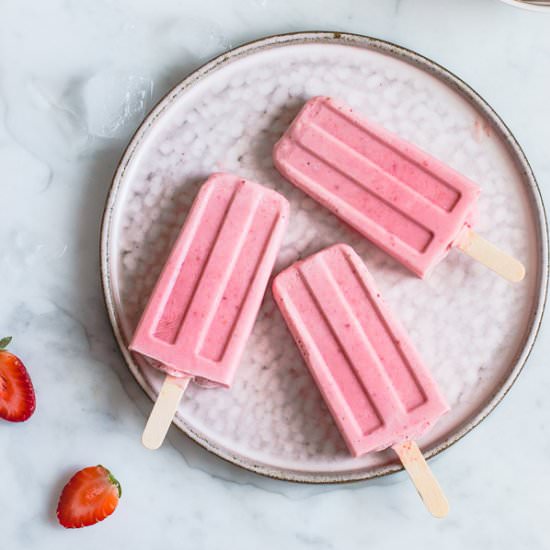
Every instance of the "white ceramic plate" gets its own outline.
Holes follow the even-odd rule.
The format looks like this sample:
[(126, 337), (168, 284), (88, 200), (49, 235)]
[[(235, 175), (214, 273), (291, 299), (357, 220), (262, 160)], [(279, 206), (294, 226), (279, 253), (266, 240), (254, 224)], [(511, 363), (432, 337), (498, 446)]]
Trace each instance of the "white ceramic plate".
[[(213, 171), (231, 171), (279, 190), (291, 201), (291, 223), (275, 271), (331, 243), (345, 241), (363, 256), (392, 309), (400, 316), (453, 408), (420, 442), (429, 457), (439, 452), (468, 432), (495, 407), (516, 378), (532, 346), (543, 310), (547, 276), (547, 239), (544, 212), (534, 178), (516, 141), (491, 108), (464, 83), (428, 59), (388, 43), (365, 37), (335, 33), (302, 33), (267, 38), (238, 48), (206, 64), (171, 91), (149, 115), (131, 141), (114, 178), (104, 215), (101, 258), (106, 304), (119, 346), (137, 382), (155, 399), (162, 378), (145, 359), (127, 352), (128, 341), (172, 242), (201, 183)], [(270, 149), (306, 99), (319, 94), (336, 96), (407, 139), (413, 141), (478, 182), (482, 189), (478, 232), (522, 260), (529, 270), (526, 280), (515, 287), (453, 250), (427, 281), (419, 280), (284, 180), (273, 169)], [(190, 387), (174, 421), (189, 436), (219, 456), (259, 473), (290, 480), (321, 482), (366, 479), (399, 469), (391, 452), (372, 453), (359, 459), (351, 459), (268, 292), (233, 387), (229, 390)]]
[(550, 5), (542, 5), (528, 4), (524, 2), (516, 0), (501, 0), (506, 3), (516, 7), (533, 11), (545, 11), (548, 13), (550, 10)]

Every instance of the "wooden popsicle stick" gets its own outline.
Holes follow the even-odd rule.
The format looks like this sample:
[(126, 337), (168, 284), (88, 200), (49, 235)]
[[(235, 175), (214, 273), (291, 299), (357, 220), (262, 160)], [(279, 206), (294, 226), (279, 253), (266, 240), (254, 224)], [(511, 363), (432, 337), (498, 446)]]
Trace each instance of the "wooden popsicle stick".
[(392, 447), (397, 454), (425, 505), (429, 512), (435, 517), (440, 518), (447, 516), (449, 509), (449, 504), (437, 480), (425, 460), (416, 442), (412, 441), (405, 441)]
[(525, 277), (525, 269), (522, 263), (507, 254), (480, 236), (472, 230), (468, 230), (458, 244), (458, 248), (463, 252), (511, 282), (519, 282)]
[(142, 442), (145, 447), (151, 450), (156, 450), (161, 446), (172, 422), (182, 396), (192, 377), (187, 377), (177, 378), (167, 375), (164, 381), (156, 401), (146, 424), (142, 437)]

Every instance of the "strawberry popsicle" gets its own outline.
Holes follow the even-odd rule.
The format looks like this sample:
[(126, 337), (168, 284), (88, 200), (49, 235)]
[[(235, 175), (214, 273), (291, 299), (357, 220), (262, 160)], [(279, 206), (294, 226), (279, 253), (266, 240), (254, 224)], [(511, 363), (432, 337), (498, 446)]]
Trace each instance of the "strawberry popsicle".
[[(393, 316), (379, 294), (372, 277), (359, 257), (349, 245), (335, 245), (289, 267), (275, 278), (273, 289), (276, 301), (291, 332), (350, 451), (354, 456), (393, 447), (407, 467), (405, 454), (416, 447), (413, 441), (427, 431), (448, 409), (445, 400), (402, 326)], [(424, 462), (419, 452), (414, 460)]]
[[(170, 385), (185, 389), (186, 381), (195, 376), (226, 387), (230, 386), (257, 314), (278, 252), (288, 219), (288, 203), (281, 195), (269, 189), (233, 175), (220, 173), (212, 175), (201, 188), (153, 291), (130, 344), (131, 349), (156, 360), (159, 368), (170, 375), (167, 379)], [(172, 407), (175, 400), (179, 401), (176, 387), (172, 393)], [(183, 379), (179, 384), (174, 378)]]
[(420, 277), (424, 277), (444, 258), (451, 247), (456, 246), (511, 281), (520, 281), (524, 275), (524, 267), (470, 230), (476, 214), (476, 205), (480, 191), (478, 186), (448, 166), (381, 127), (357, 115), (348, 107), (328, 97), (315, 97), (307, 102), (275, 147), (273, 154), (275, 166), (283, 176), (333, 212)]

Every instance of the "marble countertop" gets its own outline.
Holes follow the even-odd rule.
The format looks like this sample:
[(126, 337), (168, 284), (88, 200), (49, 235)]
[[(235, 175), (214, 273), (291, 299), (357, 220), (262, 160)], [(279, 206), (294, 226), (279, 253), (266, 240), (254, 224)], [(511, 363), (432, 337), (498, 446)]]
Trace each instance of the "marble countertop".
[[(198, 5), (179, 0), (100, 0), (91, 4), (70, 0), (27, 3), (5, 0), (0, 3), (0, 152), (2, 211), (0, 218), (0, 335), (14, 335), (12, 350), (20, 355), (33, 375), (38, 401), (37, 414), (25, 425), (0, 424), (0, 524), (3, 545), (8, 549), (189, 548), (193, 550), (279, 548), (418, 548), (545, 548), (550, 537), (547, 517), (550, 476), (548, 472), (550, 410), (545, 399), (550, 377), (545, 359), (550, 353), (550, 323), (545, 322), (529, 362), (507, 398), (480, 426), (433, 461), (432, 466), (451, 502), (451, 515), (442, 522), (429, 517), (403, 473), (372, 482), (329, 487), (298, 485), (261, 478), (219, 460), (173, 429), (165, 446), (156, 454), (143, 449), (138, 438), (151, 404), (125, 367), (111, 333), (101, 295), (98, 252), (100, 218), (113, 171), (130, 135), (151, 106), (188, 72), (216, 54), (250, 39), (281, 32), (324, 29), (361, 33), (393, 41), (429, 57), (464, 79), (494, 107), (517, 137), (533, 167), (546, 203), (550, 203), (550, 162), (549, 157), (550, 15), (520, 11), (496, 0), (375, 0), (330, 2), (323, 0), (243, 0), (231, 2), (205, 0)], [(78, 468), (99, 463), (110, 467), (123, 484), (124, 496), (114, 516), (96, 527), (74, 531), (63, 531), (55, 521), (55, 504), (63, 483)]]

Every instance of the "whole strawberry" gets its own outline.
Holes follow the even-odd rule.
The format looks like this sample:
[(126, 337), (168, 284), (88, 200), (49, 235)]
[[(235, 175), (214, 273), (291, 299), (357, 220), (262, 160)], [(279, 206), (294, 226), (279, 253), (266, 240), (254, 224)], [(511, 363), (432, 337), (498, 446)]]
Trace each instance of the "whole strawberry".
[(65, 486), (61, 494), (57, 509), (57, 516), (60, 524), (66, 528), (78, 528), (92, 525), (103, 520), (114, 512), (117, 506), (122, 492), (120, 484), (107, 468), (100, 465), (82, 469), (73, 476)]
[(34, 412), (36, 404), (34, 389), (29, 375), (25, 367), (19, 358), (5, 349), (13, 339), (10, 337), (0, 339), (0, 418), (13, 422), (20, 422), (28, 420)]

